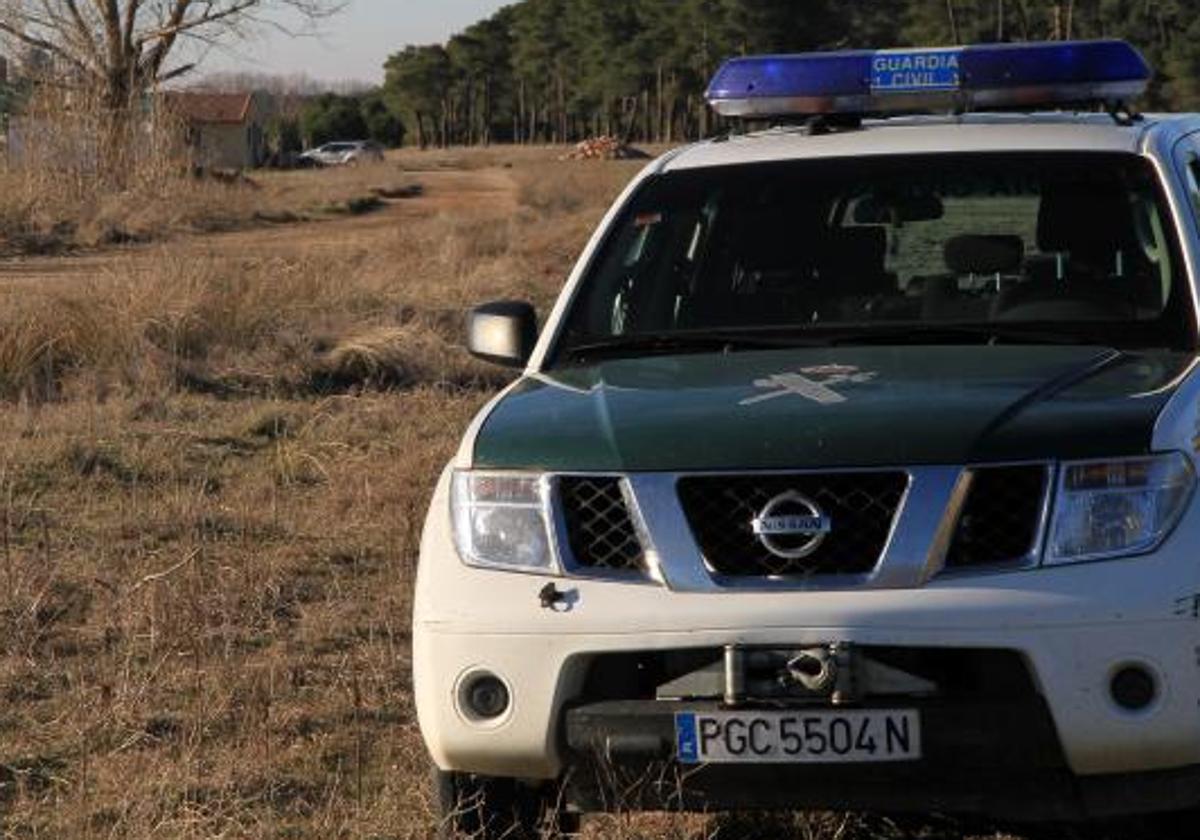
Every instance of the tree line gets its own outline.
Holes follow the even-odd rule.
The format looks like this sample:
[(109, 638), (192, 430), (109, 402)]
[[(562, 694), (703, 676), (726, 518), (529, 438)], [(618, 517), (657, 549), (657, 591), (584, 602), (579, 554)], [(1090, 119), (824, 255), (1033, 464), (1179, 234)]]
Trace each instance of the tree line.
[[(1200, 0), (519, 0), (439, 44), (409, 45), (386, 60), (384, 84), (377, 90), (346, 90), (313, 98), (308, 91), (288, 89), (289, 106), (275, 128), (281, 150), (327, 140), (368, 137), (393, 146), (405, 141), (422, 145), (569, 142), (596, 135), (616, 135), (629, 142), (676, 142), (710, 135), (722, 125), (704, 103), (704, 90), (716, 67), (728, 56), (748, 53), (1103, 37), (1125, 37), (1141, 48), (1158, 72), (1142, 108), (1177, 110), (1200, 108)], [(79, 6), (71, 0), (8, 0), (0, 3), (0, 47), (22, 46), (58, 75), (56, 83), (88, 87), (110, 115), (103, 129), (113, 149), (130, 140), (136, 121), (129, 119), (148, 92), (192, 69), (191, 63), (171, 63), (180, 42), (216, 43), (253, 27), (258, 11), (290, 9), (316, 21), (337, 10), (337, 0), (174, 0), (175, 22), (161, 28), (143, 0), (120, 0)], [(18, 107), (30, 91), (27, 80), (0, 86), (0, 116)]]
[(1182, 110), (1200, 106), (1200, 0), (574, 0), (522, 0), (478, 22), (441, 44), (409, 45), (386, 60), (382, 99), (407, 127), (410, 140), (423, 145), (566, 142), (600, 134), (617, 135), (628, 141), (675, 142), (709, 135), (720, 126), (702, 98), (709, 79), (723, 58), (738, 54), (894, 46), (1105, 37), (1125, 37), (1141, 48), (1158, 72), (1143, 107)]

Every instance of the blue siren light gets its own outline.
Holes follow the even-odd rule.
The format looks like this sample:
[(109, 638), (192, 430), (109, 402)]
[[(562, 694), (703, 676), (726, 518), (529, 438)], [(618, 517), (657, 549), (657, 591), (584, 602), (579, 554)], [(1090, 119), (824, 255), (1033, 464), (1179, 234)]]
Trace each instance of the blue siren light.
[(958, 47), (847, 51), (742, 57), (729, 60), (717, 71), (707, 92), (708, 101), (719, 114), (730, 117), (765, 117), (840, 114), (879, 114), (941, 110), (961, 111), (1099, 103), (1115, 108), (1144, 93), (1153, 72), (1137, 49), (1123, 40), (1086, 41), (975, 45)]

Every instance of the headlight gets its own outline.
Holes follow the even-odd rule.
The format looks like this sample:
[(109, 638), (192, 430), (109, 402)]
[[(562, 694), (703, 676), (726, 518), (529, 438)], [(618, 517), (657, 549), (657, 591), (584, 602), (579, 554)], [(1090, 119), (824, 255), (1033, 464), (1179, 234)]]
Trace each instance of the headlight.
[(462, 471), (454, 473), (451, 501), (456, 546), (460, 556), (468, 565), (528, 571), (552, 572), (557, 569), (552, 555), (546, 511), (547, 483), (543, 476), (517, 473), (478, 473)]
[(1181, 452), (1165, 455), (1100, 462), (1064, 463), (1060, 476), (1050, 543), (1046, 559), (1047, 564), (1076, 562), (1142, 553), (1152, 550), (1166, 537), (1179, 520), (1191, 495), (1195, 477), (1189, 461)]

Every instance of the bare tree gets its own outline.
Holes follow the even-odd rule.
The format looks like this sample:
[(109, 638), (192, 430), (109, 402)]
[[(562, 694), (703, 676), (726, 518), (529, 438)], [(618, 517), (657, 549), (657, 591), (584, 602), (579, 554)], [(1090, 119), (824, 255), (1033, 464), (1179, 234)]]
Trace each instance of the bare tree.
[(335, 13), (342, 5), (341, 0), (0, 0), (0, 35), (46, 53), (64, 73), (84, 85), (115, 114), (127, 111), (143, 92), (161, 82), (189, 71), (192, 64), (169, 64), (185, 42), (213, 45), (238, 37), (257, 25), (269, 24), (273, 14), (289, 12), (311, 22)]

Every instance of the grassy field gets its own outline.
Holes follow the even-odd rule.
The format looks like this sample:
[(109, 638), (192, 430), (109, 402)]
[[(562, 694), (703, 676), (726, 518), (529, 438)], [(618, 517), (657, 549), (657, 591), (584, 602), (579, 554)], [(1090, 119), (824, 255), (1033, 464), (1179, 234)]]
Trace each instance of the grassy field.
[[(427, 764), (411, 708), (408, 616), (418, 534), (430, 486), (470, 417), (506, 377), (471, 361), (459, 347), (462, 309), (500, 295), (531, 298), (544, 313), (595, 222), (638, 164), (556, 161), (551, 150), (403, 153), (383, 165), (351, 170), (254, 175), (254, 183), (196, 183), (167, 194), (59, 208), (60, 218), (22, 206), (14, 190), (1, 208), (0, 290), (0, 835), (18, 838), (414, 838), (428, 836), (434, 824), (425, 787)], [(646, 817), (589, 821), (589, 838), (798, 837), (807, 840), (962, 836), (960, 826), (922, 821), (917, 828), (842, 814), (768, 819)], [(357, 200), (415, 183), (421, 196), (356, 204)]]

